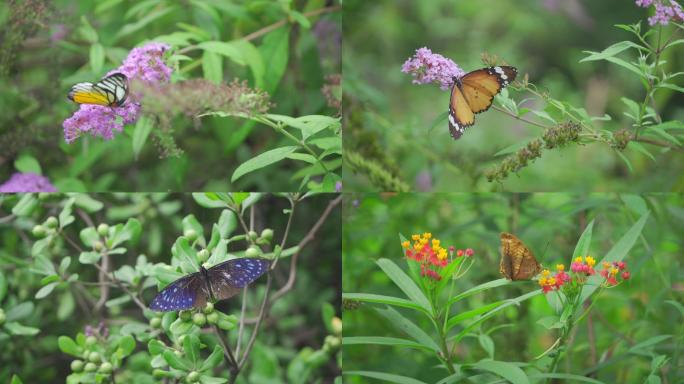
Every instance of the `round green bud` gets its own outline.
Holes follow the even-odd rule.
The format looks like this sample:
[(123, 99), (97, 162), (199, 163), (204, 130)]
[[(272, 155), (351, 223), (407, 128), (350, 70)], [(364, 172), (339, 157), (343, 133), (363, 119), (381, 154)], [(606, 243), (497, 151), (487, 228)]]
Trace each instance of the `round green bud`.
[(93, 249), (98, 252), (102, 251), (103, 250), (105, 246), (103, 242), (99, 241), (95, 241), (93, 244)]
[(35, 237), (42, 238), (47, 234), (46, 228), (42, 225), (35, 225), (32, 230), (32, 233)]
[(274, 232), (272, 229), (268, 228), (265, 228), (261, 233), (260, 237), (265, 240), (269, 242), (273, 238)]
[(84, 362), (81, 360), (75, 360), (71, 362), (71, 370), (74, 372), (81, 372), (84, 368)]
[(192, 229), (189, 229), (184, 231), (184, 237), (185, 237), (191, 242), (196, 240), (198, 236), (197, 232), (196, 231)]
[(152, 328), (157, 329), (161, 327), (162, 322), (161, 318), (155, 317), (156, 318), (152, 318), (149, 323)]
[(157, 217), (158, 213), (156, 209), (152, 208), (149, 208), (144, 211), (144, 215), (149, 218), (153, 219)]
[(108, 374), (112, 373), (113, 368), (112, 364), (108, 362), (105, 362), (101, 364), (98, 371), (101, 373)]
[(85, 350), (82, 355), (82, 356), (84, 360), (88, 360), (89, 354), (90, 356), (90, 351), (86, 350)]
[(94, 363), (90, 362), (86, 364), (84, 368), (85, 372), (93, 372), (97, 369), (97, 365)]
[(336, 335), (341, 335), (342, 333), (342, 320), (338, 317), (333, 317), (331, 320), (331, 327), (333, 331)]
[(162, 379), (166, 377), (166, 371), (159, 369), (155, 369), (154, 368), (153, 373), (154, 378), (158, 379)]
[(214, 304), (210, 302), (207, 302), (205, 308), (204, 306), (203, 311), (206, 315), (207, 314), (214, 312)]
[(200, 263), (204, 263), (209, 257), (209, 251), (206, 249), (202, 249), (197, 253), (197, 257)]
[(174, 353), (177, 357), (181, 357), (183, 356), (183, 352), (179, 350), (175, 350)]
[(192, 319), (192, 315), (191, 311), (187, 310), (184, 310), (180, 312), (180, 317), (182, 321), (189, 321)]
[(137, 286), (139, 285), (141, 281), (141, 277), (139, 276), (134, 276), (132, 280), (132, 284), (133, 286)]
[(248, 236), (251, 241), (255, 241), (257, 239), (258, 235), (256, 231), (249, 231), (248, 234)]
[(205, 325), (206, 323), (206, 316), (202, 313), (195, 313), (193, 316), (193, 323), (198, 326), (201, 327)]
[(219, 314), (216, 312), (211, 312), (213, 313), (209, 313), (206, 317), (207, 317), (207, 322), (210, 324), (217, 324), (219, 319)]
[(101, 359), (101, 357), (99, 353), (97, 352), (91, 352), (88, 357), (88, 360), (91, 362), (95, 363), (99, 363)]
[(103, 223), (101, 224), (99, 224), (97, 228), (97, 231), (100, 236), (104, 237), (108, 235), (109, 226), (107, 224)]
[(324, 341), (324, 345), (328, 345), (329, 346), (334, 350), (338, 349), (340, 347), (341, 343), (340, 337), (331, 335), (327, 335)]
[(4, 323), (6, 320), (6, 316), (4, 311), (1, 307), (0, 309), (0, 325), (4, 324)]
[(97, 342), (97, 338), (94, 336), (88, 336), (85, 342), (86, 346), (92, 346), (96, 344)]
[(258, 257), (260, 254), (261, 253), (258, 247), (254, 246), (250, 246), (245, 252), (245, 255), (248, 257)]
[(192, 383), (198, 382), (200, 377), (200, 376), (199, 372), (195, 371), (191, 371), (187, 376), (187, 382)]
[(46, 219), (45, 224), (48, 228), (57, 228), (58, 225), (58, 221), (56, 217), (52, 216), (51, 216)]

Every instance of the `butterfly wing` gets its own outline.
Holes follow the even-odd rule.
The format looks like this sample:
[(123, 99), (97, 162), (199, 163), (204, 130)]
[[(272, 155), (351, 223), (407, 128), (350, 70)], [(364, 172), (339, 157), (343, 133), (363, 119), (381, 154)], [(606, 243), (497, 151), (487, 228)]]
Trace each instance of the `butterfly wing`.
[(154, 311), (174, 311), (194, 308), (202, 308), (206, 305), (207, 299), (209, 295), (203, 282), (201, 273), (194, 273), (177, 280), (170, 284), (160, 292), (159, 292), (150, 305), (150, 309)]
[(69, 99), (79, 104), (91, 104), (109, 106), (122, 106), (128, 95), (128, 81), (126, 76), (120, 73), (115, 73), (106, 77), (95, 84), (87, 82), (77, 84), (72, 87), (68, 94)]
[(462, 87), (462, 91), (467, 102), (473, 113), (480, 113), (486, 111), (491, 107), (494, 96), (514, 80), (517, 75), (517, 68), (509, 66), (498, 66), (485, 68), (470, 72), (461, 78)]
[(222, 300), (232, 297), (263, 274), (268, 271), (270, 264), (269, 260), (261, 258), (240, 258), (226, 261), (208, 269), (209, 284), (215, 299)]
[(530, 249), (519, 239), (516, 236), (509, 233), (501, 233), (500, 237), (501, 241), (501, 248), (502, 258), (500, 264), (500, 271), (507, 279), (514, 280), (525, 280), (530, 279), (542, 271), (542, 267), (537, 261)]
[(456, 139), (460, 138), (466, 128), (474, 124), (474, 114), (467, 103), (465, 98), (461, 90), (459, 83), (457, 81), (452, 88), (449, 109), (449, 130), (453, 138)]

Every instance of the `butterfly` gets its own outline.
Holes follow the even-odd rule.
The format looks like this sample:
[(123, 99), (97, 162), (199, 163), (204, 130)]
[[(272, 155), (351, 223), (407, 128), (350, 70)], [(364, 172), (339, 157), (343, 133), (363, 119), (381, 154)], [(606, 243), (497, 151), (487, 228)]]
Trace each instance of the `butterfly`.
[(543, 267), (536, 259), (531, 251), (522, 241), (512, 234), (504, 232), (500, 234), (501, 250), (500, 273), (509, 280), (528, 280), (541, 272)]
[(483, 112), (487, 110), (491, 107), (494, 96), (514, 80), (517, 75), (517, 68), (510, 66), (497, 66), (479, 69), (468, 73), (461, 77), (456, 79), (452, 87), (449, 108), (449, 131), (454, 139), (460, 138), (466, 128), (474, 124), (475, 114)]
[(240, 258), (226, 261), (207, 269), (201, 266), (199, 271), (183, 277), (173, 282), (156, 295), (149, 307), (154, 311), (173, 311), (194, 308), (203, 308), (209, 300), (224, 300), (236, 295), (242, 289), (268, 271), (270, 264), (269, 260), (262, 258)]
[(68, 94), (69, 99), (79, 104), (91, 104), (115, 107), (119, 107), (123, 105), (128, 96), (128, 79), (123, 73), (114, 73), (95, 83), (85, 82), (74, 85), (70, 90)]

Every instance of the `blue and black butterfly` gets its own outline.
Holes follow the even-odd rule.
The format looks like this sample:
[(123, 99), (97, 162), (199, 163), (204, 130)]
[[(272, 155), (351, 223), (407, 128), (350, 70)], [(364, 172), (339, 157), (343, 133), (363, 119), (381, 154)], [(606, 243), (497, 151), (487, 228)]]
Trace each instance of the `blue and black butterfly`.
[(150, 309), (154, 311), (173, 311), (205, 307), (208, 300), (224, 300), (236, 295), (242, 289), (267, 272), (270, 266), (270, 260), (261, 258), (239, 258), (220, 263), (208, 269), (201, 266), (200, 271), (178, 279), (159, 292), (150, 305)]

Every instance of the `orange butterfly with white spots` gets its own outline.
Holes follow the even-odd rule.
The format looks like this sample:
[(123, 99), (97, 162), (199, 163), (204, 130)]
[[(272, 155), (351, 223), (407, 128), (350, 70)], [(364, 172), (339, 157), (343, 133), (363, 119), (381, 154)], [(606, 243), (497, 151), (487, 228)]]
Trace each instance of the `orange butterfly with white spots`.
[(480, 69), (467, 73), (462, 78), (456, 79), (451, 91), (451, 96), (449, 108), (449, 131), (454, 139), (460, 138), (464, 132), (466, 128), (474, 124), (475, 114), (483, 112), (487, 110), (491, 107), (494, 96), (513, 81), (517, 75), (517, 68), (510, 66), (494, 66)]
[(114, 73), (95, 83), (85, 82), (74, 85), (68, 93), (68, 98), (78, 104), (92, 104), (113, 107), (119, 107), (123, 105), (127, 98), (128, 94), (128, 78), (123, 73)]

